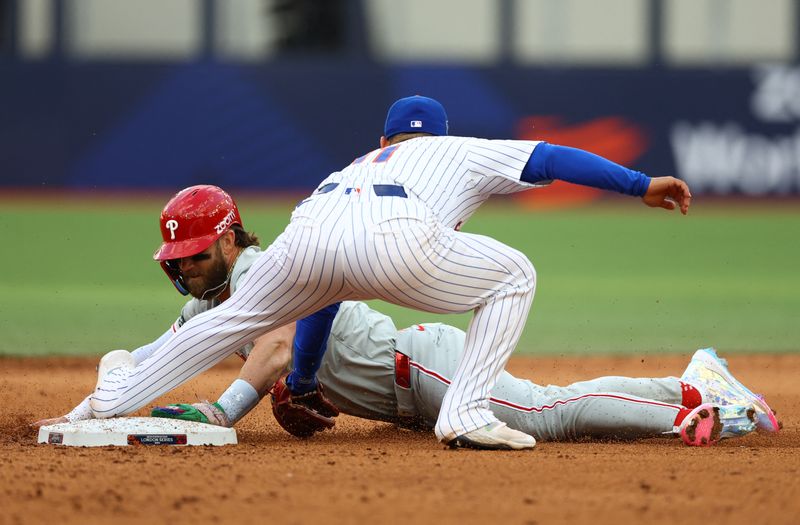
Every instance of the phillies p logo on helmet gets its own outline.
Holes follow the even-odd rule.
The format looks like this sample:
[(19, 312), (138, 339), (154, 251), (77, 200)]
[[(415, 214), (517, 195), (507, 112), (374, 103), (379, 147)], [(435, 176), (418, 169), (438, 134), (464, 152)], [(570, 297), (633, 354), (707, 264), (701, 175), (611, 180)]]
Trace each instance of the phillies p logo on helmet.
[(178, 222), (173, 219), (169, 219), (165, 224), (166, 228), (171, 231), (170, 232), (170, 239), (173, 240), (175, 239), (175, 231), (177, 230), (178, 226)]

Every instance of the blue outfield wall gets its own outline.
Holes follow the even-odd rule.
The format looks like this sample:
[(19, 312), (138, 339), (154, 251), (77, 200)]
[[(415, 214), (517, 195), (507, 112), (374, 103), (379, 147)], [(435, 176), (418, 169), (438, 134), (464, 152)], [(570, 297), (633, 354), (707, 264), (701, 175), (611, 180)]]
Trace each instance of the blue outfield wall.
[(64, 189), (174, 189), (203, 181), (231, 188), (296, 191), (312, 189), (321, 179), (377, 146), (387, 106), (396, 98), (416, 93), (436, 97), (448, 108), (451, 133), (498, 138), (539, 138), (592, 150), (652, 175), (675, 174), (691, 183), (696, 193), (763, 195), (799, 194), (800, 190), (800, 65), (765, 64), (750, 68), (708, 70), (690, 69), (553, 69), (393, 66), (354, 62), (279, 61), (262, 65), (192, 64), (42, 63), (0, 62), (0, 187)]

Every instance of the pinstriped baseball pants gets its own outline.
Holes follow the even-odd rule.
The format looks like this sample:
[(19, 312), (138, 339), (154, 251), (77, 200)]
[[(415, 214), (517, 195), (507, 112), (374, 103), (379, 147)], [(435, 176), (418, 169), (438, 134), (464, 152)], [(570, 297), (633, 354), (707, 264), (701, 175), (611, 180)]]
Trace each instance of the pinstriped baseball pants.
[(441, 226), (434, 220), (421, 221), (405, 219), (392, 219), (379, 224), (371, 234), (372, 242), (356, 243), (352, 248), (344, 251), (348, 285), (360, 299), (380, 299), (403, 306), (435, 313), (457, 313), (475, 311), (468, 328), (464, 352), (444, 399), (435, 430), (438, 439), (444, 442), (497, 420), (489, 409), (489, 393), (513, 352), (527, 319), (535, 289), (536, 274), (532, 264), (523, 254), (493, 239), (484, 236), (454, 231)]

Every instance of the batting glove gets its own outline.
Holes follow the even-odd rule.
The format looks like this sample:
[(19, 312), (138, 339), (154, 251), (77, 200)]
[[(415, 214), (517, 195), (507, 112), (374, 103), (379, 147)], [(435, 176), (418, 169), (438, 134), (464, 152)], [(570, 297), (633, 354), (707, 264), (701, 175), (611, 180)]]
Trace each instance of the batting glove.
[(184, 420), (215, 425), (225, 427), (230, 427), (230, 421), (221, 406), (217, 403), (202, 402), (191, 404), (172, 404), (162, 407), (156, 407), (152, 409), (151, 416), (155, 417)]

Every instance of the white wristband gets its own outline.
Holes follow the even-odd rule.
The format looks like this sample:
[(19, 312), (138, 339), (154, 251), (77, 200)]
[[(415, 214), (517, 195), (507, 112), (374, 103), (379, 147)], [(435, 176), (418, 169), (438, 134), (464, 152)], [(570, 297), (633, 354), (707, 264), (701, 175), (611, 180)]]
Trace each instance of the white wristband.
[(89, 395), (77, 406), (65, 416), (69, 422), (73, 422), (78, 421), (89, 419), (93, 419), (93, 414), (89, 402), (92, 395)]

